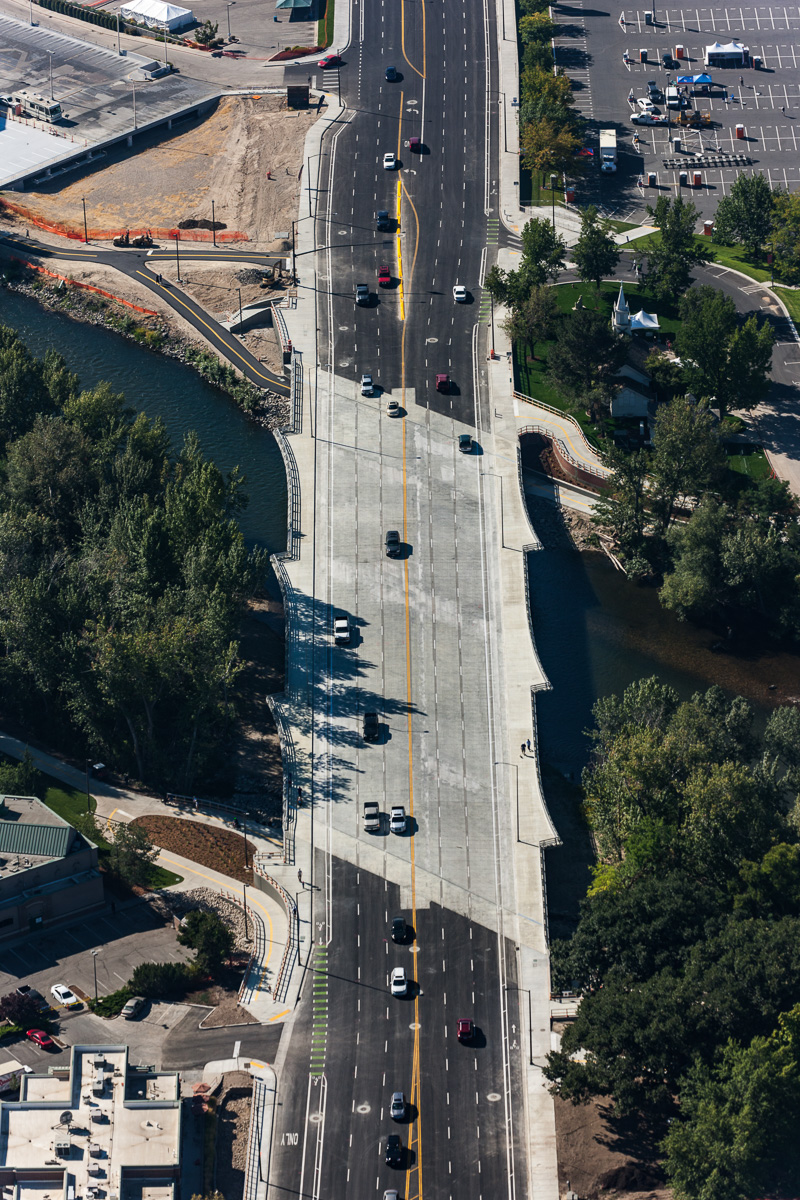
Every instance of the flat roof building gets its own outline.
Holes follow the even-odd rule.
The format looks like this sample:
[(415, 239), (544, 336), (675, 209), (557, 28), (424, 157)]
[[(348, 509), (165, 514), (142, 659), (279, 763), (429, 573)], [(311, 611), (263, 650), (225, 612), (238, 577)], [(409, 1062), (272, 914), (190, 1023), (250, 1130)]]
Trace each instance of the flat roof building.
[(19, 1101), (0, 1101), (0, 1187), (11, 1192), (16, 1200), (174, 1200), (180, 1174), (181, 1118), (180, 1082), (178, 1072), (158, 1072), (128, 1065), (128, 1046), (74, 1045), (69, 1067), (52, 1067), (47, 1075), (23, 1075)]
[(98, 867), (97, 847), (36, 797), (3, 795), (0, 799), (0, 940), (101, 907), (104, 902), (103, 882)]

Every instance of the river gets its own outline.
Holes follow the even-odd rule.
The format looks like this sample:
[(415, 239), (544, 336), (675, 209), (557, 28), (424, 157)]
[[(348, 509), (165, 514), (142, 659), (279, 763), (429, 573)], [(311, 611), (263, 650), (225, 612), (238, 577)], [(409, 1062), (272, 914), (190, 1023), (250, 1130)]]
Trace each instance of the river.
[(115, 390), (124, 393), (130, 406), (152, 418), (163, 419), (176, 452), (180, 447), (186, 430), (196, 430), (203, 453), (226, 473), (238, 464), (245, 474), (249, 505), (239, 518), (247, 542), (275, 552), (286, 549), (287, 487), (282, 457), (271, 431), (247, 419), (226, 395), (209, 385), (191, 368), (174, 359), (148, 350), (109, 330), (76, 321), (46, 309), (33, 300), (18, 293), (0, 289), (0, 322), (17, 330), (31, 352), (41, 358), (50, 347), (62, 354), (69, 368), (76, 373), (85, 388), (107, 379)]

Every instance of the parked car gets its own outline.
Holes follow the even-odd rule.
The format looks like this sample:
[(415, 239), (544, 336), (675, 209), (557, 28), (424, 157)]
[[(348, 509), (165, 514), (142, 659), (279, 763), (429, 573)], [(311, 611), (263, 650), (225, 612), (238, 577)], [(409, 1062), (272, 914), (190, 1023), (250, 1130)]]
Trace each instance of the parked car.
[(630, 118), (632, 123), (651, 126), (656, 125), (666, 124), (667, 120), (666, 116), (652, 112), (633, 113)]
[(134, 1019), (141, 1011), (145, 1003), (145, 997), (136, 996), (127, 1001), (121, 1011), (121, 1015), (124, 1019), (129, 1020)]
[(636, 102), (639, 109), (643, 112), (654, 112), (654, 105), (652, 100), (648, 97), (639, 97)]
[(82, 1008), (82, 1003), (66, 985), (57, 984), (51, 987), (51, 994), (59, 1006), (65, 1007), (71, 1009)]
[(45, 1031), (38, 1029), (31, 1029), (26, 1032), (26, 1037), (43, 1049), (53, 1050), (57, 1049), (55, 1042), (52, 1039)]
[(16, 990), (16, 994), (29, 999), (43, 1010), (49, 1009), (50, 1005), (38, 991), (29, 985), (20, 985)]

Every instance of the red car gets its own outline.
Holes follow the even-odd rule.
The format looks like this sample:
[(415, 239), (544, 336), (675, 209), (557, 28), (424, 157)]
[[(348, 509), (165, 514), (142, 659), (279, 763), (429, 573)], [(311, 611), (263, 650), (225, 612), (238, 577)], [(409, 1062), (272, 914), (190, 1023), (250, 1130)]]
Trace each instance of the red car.
[(56, 1047), (52, 1039), (45, 1031), (37, 1029), (29, 1029), (26, 1034), (27, 1038), (35, 1043), (43, 1049), (55, 1049)]
[(457, 1022), (457, 1037), (460, 1042), (465, 1043), (472, 1040), (474, 1033), (474, 1023), (472, 1019), (459, 1019)]
[(331, 54), (323, 57), (318, 63), (318, 67), (324, 69), (331, 67), (342, 65), (342, 60), (340, 56), (335, 54)]
[(450, 380), (448, 374), (436, 374), (436, 390), (442, 392), (448, 392), (450, 389)]
[(385, 265), (379, 266), (378, 279), (379, 286), (388, 287), (391, 283), (391, 277), (389, 267)]

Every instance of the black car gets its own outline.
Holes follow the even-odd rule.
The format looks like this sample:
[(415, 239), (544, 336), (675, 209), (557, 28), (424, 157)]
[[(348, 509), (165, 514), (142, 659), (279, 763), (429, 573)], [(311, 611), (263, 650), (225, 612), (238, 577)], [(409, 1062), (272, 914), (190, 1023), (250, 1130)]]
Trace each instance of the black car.
[(663, 69), (671, 70), (675, 68), (675, 61), (670, 53), (667, 52), (662, 54), (661, 58)]
[(387, 66), (385, 73), (385, 77), (387, 81), (396, 81), (397, 77), (397, 69), (393, 66)]
[(399, 557), (401, 550), (401, 545), (399, 531), (393, 530), (388, 530), (385, 536), (385, 551), (387, 556), (392, 557)]
[(379, 735), (379, 725), (377, 712), (365, 712), (363, 718), (363, 736), (365, 741), (370, 742), (377, 742)]
[(387, 1141), (385, 1153), (385, 1164), (396, 1167), (400, 1166), (402, 1159), (402, 1145), (400, 1137), (396, 1134), (387, 1136)]
[(387, 210), (379, 210), (377, 213), (377, 229), (380, 231), (389, 231), (391, 228), (389, 213)]
[(395, 916), (392, 921), (391, 934), (392, 940), (397, 943), (405, 943), (407, 936), (408, 928), (403, 916)]

